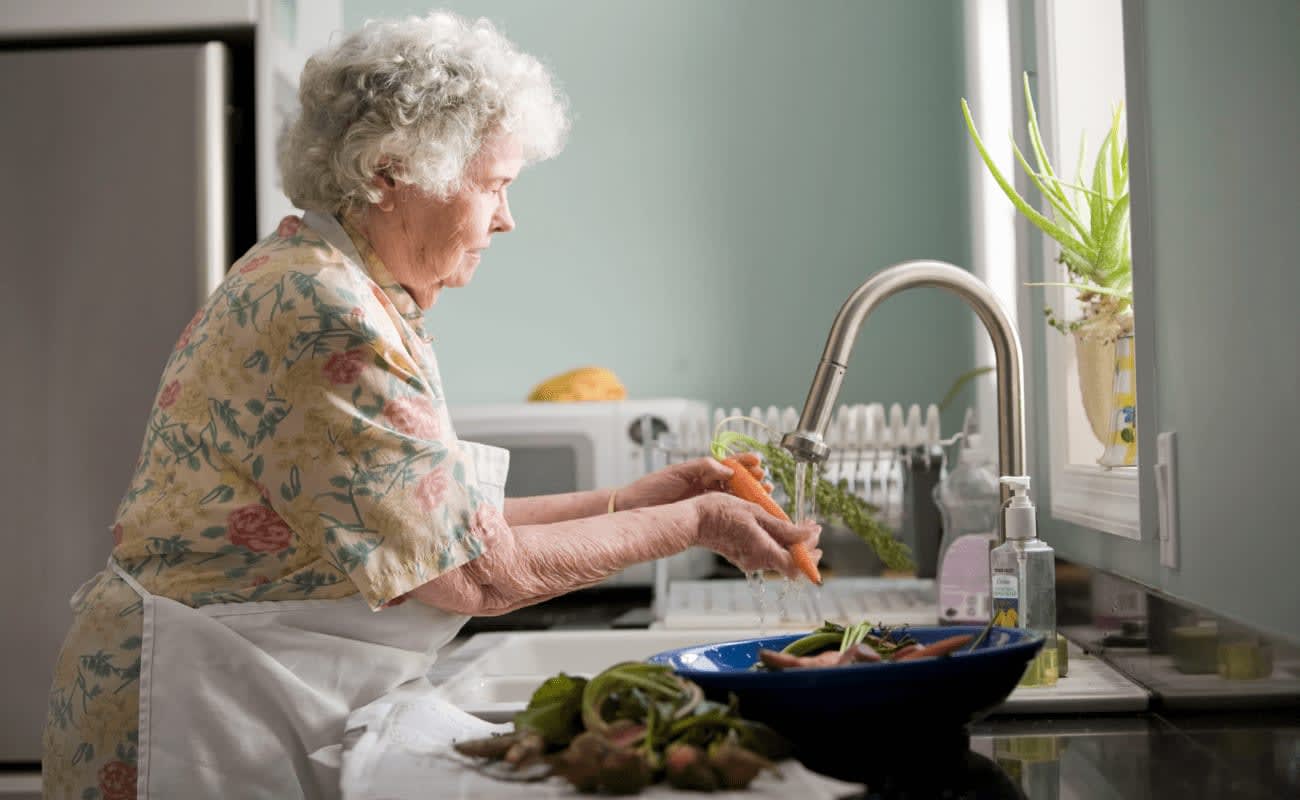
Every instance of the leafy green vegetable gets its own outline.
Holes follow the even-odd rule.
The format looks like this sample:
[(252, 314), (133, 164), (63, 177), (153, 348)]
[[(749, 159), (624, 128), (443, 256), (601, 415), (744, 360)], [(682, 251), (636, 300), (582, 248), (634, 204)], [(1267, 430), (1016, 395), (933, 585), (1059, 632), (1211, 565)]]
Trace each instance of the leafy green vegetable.
[[(822, 626), (787, 645), (781, 652), (797, 656), (811, 656), (832, 649), (843, 652), (860, 643), (866, 643), (887, 659), (894, 651), (906, 645), (916, 643), (915, 639), (906, 633), (906, 628), (893, 628), (864, 621), (846, 627), (830, 621), (824, 621)], [(754, 664), (754, 669), (764, 669), (762, 662)], [(878, 630), (879, 634), (872, 632)]]
[(838, 630), (829, 632), (825, 631), (813, 633), (796, 640), (785, 647), (782, 651), (793, 655), (810, 655), (833, 647), (839, 649), (840, 645), (844, 638), (844, 629), (837, 626)]
[(560, 673), (546, 680), (534, 692), (526, 708), (514, 715), (515, 730), (536, 732), (549, 747), (566, 746), (582, 729), (582, 699), (588, 680), (582, 677), (575, 677)]
[(675, 784), (698, 788), (743, 788), (764, 768), (776, 769), (771, 761), (789, 755), (790, 743), (768, 727), (740, 716), (734, 696), (728, 704), (706, 700), (699, 686), (674, 674), (668, 666), (628, 661), (610, 667), (589, 680), (561, 674), (549, 678), (535, 690), (527, 708), (515, 716), (515, 732), (455, 744), (458, 753), (491, 762), (479, 771), (506, 780), (531, 780), (550, 774), (562, 776), (581, 792), (634, 793), (666, 775)]

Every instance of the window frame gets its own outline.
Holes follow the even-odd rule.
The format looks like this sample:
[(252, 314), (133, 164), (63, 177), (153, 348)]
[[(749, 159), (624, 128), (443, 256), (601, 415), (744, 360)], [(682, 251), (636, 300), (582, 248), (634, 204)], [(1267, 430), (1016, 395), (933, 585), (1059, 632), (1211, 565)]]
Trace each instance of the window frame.
[[(1037, 311), (1030, 323), (1032, 336), (1043, 345), (1047, 413), (1045, 421), (1048, 437), (1049, 505), (1052, 517), (1134, 541), (1141, 541), (1139, 474), (1138, 467), (1109, 468), (1069, 460), (1070, 392), (1073, 386), (1069, 372), (1075, 368), (1071, 339), (1050, 327), (1037, 304), (1027, 305)], [(1031, 0), (1034, 24), (1034, 55), (1023, 64), (1037, 75), (1035, 101), (1045, 146), (1050, 154), (1064, 153), (1060, 146), (1057, 55), (1054, 47), (1056, 28), (1055, 0)], [(1043, 264), (1044, 273), (1055, 262), (1058, 245), (1020, 215), (1015, 223), (1034, 258), (1018, 261), (1020, 283), (1032, 281), (1033, 264)], [(1071, 300), (1064, 287), (1039, 287), (1043, 303), (1057, 309), (1067, 309)], [(1019, 70), (1015, 70), (1017, 133), (1023, 129), (1028, 114), (1019, 87)], [(1023, 174), (1017, 173), (1018, 190), (1034, 192)], [(1072, 423), (1087, 425), (1086, 418), (1076, 417)], [(1056, 280), (1048, 274), (1040, 280)]]

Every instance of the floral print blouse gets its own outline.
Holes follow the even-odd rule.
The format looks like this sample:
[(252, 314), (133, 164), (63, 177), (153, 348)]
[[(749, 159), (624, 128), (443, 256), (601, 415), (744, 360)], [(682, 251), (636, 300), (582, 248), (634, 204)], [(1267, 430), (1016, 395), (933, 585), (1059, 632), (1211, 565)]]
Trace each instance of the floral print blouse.
[[(476, 488), (471, 462), (459, 455), (422, 310), (390, 274), (361, 236), (344, 224), (364, 263), (357, 265), (297, 217), (287, 217), (275, 232), (244, 255), (180, 335), (162, 375), (136, 468), (111, 528), (116, 561), (149, 591), (194, 606), (216, 603), (340, 598), (359, 592), (373, 610), (399, 602), (409, 590), (480, 555), (489, 530), (506, 523)], [(45, 739), (46, 795), (110, 799), (134, 796), (141, 613), (139, 597), (107, 570), (90, 581), (74, 599), (74, 622), (56, 667)]]

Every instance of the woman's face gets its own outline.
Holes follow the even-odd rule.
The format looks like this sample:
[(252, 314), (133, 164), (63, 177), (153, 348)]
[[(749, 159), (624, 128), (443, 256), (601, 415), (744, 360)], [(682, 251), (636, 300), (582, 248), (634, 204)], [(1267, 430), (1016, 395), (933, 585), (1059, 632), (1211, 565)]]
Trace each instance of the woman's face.
[(403, 285), (422, 309), (432, 306), (443, 288), (461, 288), (470, 282), (484, 250), (490, 245), (493, 233), (513, 231), (514, 225), (507, 201), (507, 187), (517, 177), (523, 164), (522, 151), (518, 143), (508, 135), (489, 139), (467, 168), (461, 191), (446, 200), (439, 200), (410, 185), (402, 185), (385, 193), (385, 198), (371, 208), (366, 232), (378, 254), (398, 282)]

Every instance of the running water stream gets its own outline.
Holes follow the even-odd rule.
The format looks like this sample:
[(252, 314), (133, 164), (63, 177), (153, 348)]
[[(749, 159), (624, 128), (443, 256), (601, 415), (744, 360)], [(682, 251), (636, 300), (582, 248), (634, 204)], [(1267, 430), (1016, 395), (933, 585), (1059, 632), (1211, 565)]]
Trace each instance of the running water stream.
[[(804, 579), (794, 581), (779, 577), (775, 598), (775, 623), (779, 626), (785, 620), (802, 618), (802, 613), (791, 613), (789, 608), (803, 609), (810, 601), (816, 621), (811, 627), (819, 626), (822, 616), (821, 589)], [(795, 466), (795, 493), (792, 519), (796, 524), (816, 519), (816, 494), (809, 479), (810, 464), (798, 461)], [(767, 581), (761, 570), (747, 573), (747, 584), (754, 595), (759, 617), (758, 624), (759, 636), (767, 635), (768, 605), (771, 596), (767, 588)]]

